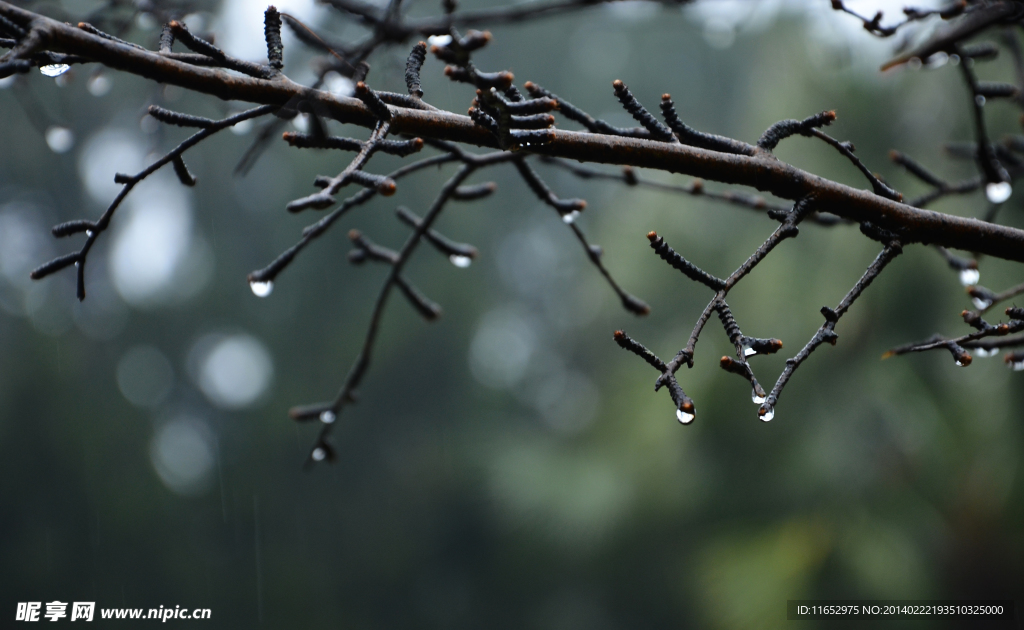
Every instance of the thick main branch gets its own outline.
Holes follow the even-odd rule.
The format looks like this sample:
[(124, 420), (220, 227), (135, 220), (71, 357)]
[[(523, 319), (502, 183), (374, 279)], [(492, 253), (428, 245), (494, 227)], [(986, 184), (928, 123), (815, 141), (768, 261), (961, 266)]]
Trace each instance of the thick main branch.
[[(628, 165), (685, 174), (719, 182), (749, 186), (792, 201), (813, 195), (821, 208), (852, 221), (869, 222), (900, 235), (902, 242), (929, 243), (1024, 262), (1024, 231), (976, 220), (919, 209), (816, 176), (764, 154), (751, 156), (721, 153), (679, 144), (579, 132), (556, 130), (550, 143), (528, 148), (531, 152), (589, 162)], [(195, 66), (163, 55), (106, 39), (0, 1), (0, 14), (23, 28), (37, 34), (44, 48), (85, 57), (119, 70), (230, 100), (280, 106), (305, 100), (319, 106), (317, 111), (338, 121), (372, 128), (379, 121), (359, 99), (342, 97), (302, 86), (281, 75), (271, 79), (241, 76), (218, 69)], [(494, 136), (465, 116), (439, 111), (428, 111), (391, 106), (391, 132), (490, 147), (498, 146)]]

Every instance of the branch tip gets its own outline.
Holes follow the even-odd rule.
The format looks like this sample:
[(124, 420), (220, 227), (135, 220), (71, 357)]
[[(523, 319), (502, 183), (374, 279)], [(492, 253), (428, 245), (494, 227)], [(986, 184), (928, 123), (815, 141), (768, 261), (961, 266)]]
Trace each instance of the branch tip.
[(281, 29), (282, 23), (281, 16), (276, 7), (272, 5), (265, 10), (265, 39), (267, 47), (269, 66), (279, 73), (283, 68), (283, 46), (281, 34)]

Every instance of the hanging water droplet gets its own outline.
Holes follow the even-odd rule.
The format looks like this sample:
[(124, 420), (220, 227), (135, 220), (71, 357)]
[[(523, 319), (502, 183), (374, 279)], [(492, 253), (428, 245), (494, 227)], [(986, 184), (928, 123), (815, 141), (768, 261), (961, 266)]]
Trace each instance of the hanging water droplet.
[(581, 213), (577, 209), (562, 215), (562, 219), (565, 224), (572, 224)]
[(1010, 363), (1010, 367), (1015, 371), (1024, 371), (1024, 360), (1020, 360), (1022, 361), (1018, 361)]
[(94, 232), (91, 230), (86, 230), (85, 235), (90, 238), (93, 236)]
[(52, 64), (50, 65), (40, 66), (39, 70), (44, 75), (48, 77), (56, 77), (61, 75), (70, 70), (70, 66), (66, 64)]
[(972, 301), (976, 308), (983, 310), (989, 307), (993, 303), (989, 300), (983, 299), (982, 298), (974, 297)]
[(470, 266), (472, 262), (472, 258), (468, 256), (453, 254), (449, 256), (450, 262), (455, 266), (459, 268), (466, 268)]
[(320, 413), (319, 419), (322, 423), (327, 424), (331, 424), (335, 422), (336, 418), (336, 414), (331, 410), (326, 410)]
[(773, 419), (775, 414), (773, 406), (763, 406), (759, 412), (760, 419), (764, 422), (768, 422)]
[(976, 94), (975, 99), (976, 104), (980, 107), (984, 107), (986, 103), (986, 97), (982, 95), (977, 95)]
[(766, 400), (766, 397), (758, 394), (756, 389), (752, 391), (752, 399), (753, 403), (760, 405)]
[(250, 287), (254, 295), (261, 298), (269, 296), (273, 289), (273, 281), (267, 281), (263, 282), (255, 281), (250, 281)]
[(742, 347), (744, 356), (747, 357), (752, 356), (757, 354), (757, 351), (749, 345), (745, 344)]
[(683, 424), (688, 424), (692, 422), (695, 418), (695, 414), (686, 412), (681, 409), (677, 409), (676, 416), (679, 422)]
[(980, 272), (976, 269), (962, 269), (959, 273), (959, 277), (960, 281), (963, 286), (972, 286), (978, 284), (980, 277)]
[(318, 447), (313, 450), (312, 455), (312, 459), (315, 461), (322, 461), (326, 456), (326, 451), (322, 447)]
[(990, 357), (994, 356), (999, 353), (999, 350), (995, 348), (990, 349), (980, 348), (975, 348), (973, 351), (975, 356), (983, 358)]
[(956, 360), (955, 361), (955, 365), (959, 367), (964, 367), (965, 365), (963, 362), (958, 359)]
[(452, 38), (451, 35), (433, 35), (427, 38), (427, 43), (433, 46), (437, 46), (442, 47), (446, 46), (452, 42)]
[(252, 119), (247, 119), (239, 122), (232, 126), (231, 129), (232, 133), (236, 135), (246, 135), (252, 128), (254, 124)]
[(987, 199), (992, 203), (998, 204), (1006, 201), (1012, 195), (1012, 185), (1008, 182), (995, 182), (987, 184), (985, 190)]

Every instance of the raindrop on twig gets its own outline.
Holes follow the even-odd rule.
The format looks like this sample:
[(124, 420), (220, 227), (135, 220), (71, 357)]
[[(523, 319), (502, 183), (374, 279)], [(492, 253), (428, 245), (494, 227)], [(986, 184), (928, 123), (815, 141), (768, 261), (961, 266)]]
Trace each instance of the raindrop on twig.
[(57, 77), (65, 73), (70, 70), (70, 66), (66, 64), (52, 64), (50, 65), (40, 66), (39, 69), (42, 74), (48, 77)]
[(254, 295), (261, 298), (269, 296), (273, 289), (273, 282), (268, 280), (263, 282), (257, 281), (251, 281), (249, 284)]
[(455, 266), (459, 268), (466, 268), (470, 266), (472, 262), (471, 258), (467, 256), (455, 254), (449, 256), (450, 262)]

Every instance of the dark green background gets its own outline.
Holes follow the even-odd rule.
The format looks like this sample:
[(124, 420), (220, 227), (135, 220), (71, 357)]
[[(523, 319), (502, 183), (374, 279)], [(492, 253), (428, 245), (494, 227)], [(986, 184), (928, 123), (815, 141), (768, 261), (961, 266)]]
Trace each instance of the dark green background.
[[(334, 433), (338, 463), (302, 470), (316, 429), (286, 419), (289, 406), (331, 398), (358, 349), (384, 269), (346, 263), (348, 228), (358, 228), (383, 245), (398, 247), (408, 232), (392, 216), (399, 202), (422, 214), (452, 166), (399, 182), (399, 194), (353, 211), (283, 273), (269, 299), (254, 298), (244, 278), (294, 242), (312, 215), (288, 216), (283, 204), (310, 191), (314, 175), (340, 172), (347, 156), (292, 150), (277, 141), (248, 178), (233, 178), (232, 168), (253, 137), (222, 133), (185, 156), (200, 182), (192, 193), (195, 229), (214, 250), (213, 278), (198, 296), (169, 306), (138, 310), (99, 290), (88, 297), (127, 312), (124, 328), (110, 341), (94, 341), (73, 326), (54, 337), (39, 320), (0, 312), (0, 616), (10, 621), (18, 601), (96, 601), (99, 607), (211, 607), (214, 627), (489, 628), (783, 627), (787, 598), (1005, 598), (1020, 593), (1024, 564), (1021, 471), (1024, 386), (998, 357), (961, 369), (945, 351), (879, 361), (886, 348), (937, 333), (964, 334), (958, 313), (971, 305), (954, 273), (929, 248), (909, 247), (838, 325), (839, 345), (822, 347), (794, 376), (769, 424), (758, 422), (747, 384), (716, 367), (729, 344), (715, 320), (700, 339), (695, 368), (679, 374), (699, 413), (692, 427), (679, 426), (667, 395), (652, 393), (653, 371), (614, 345), (611, 332), (621, 327), (666, 358), (682, 345), (710, 294), (657, 260), (643, 235), (651, 229), (708, 272), (726, 276), (770, 233), (775, 223), (746, 209), (636, 188), (576, 180), (542, 165), (537, 168), (560, 196), (588, 199), (579, 224), (605, 251), (605, 263), (625, 288), (648, 301), (654, 311), (642, 320), (622, 311), (565, 226), (506, 166), (473, 177), (499, 184), (492, 199), (450, 207), (437, 225), (445, 234), (480, 247), (481, 259), (463, 271), (423, 246), (408, 268), (408, 276), (445, 310), (441, 321), (426, 324), (396, 295), (385, 317), (376, 359), (356, 405), (345, 410)], [(689, 8), (602, 7), (529, 25), (494, 28), (494, 42), (476, 56), (481, 69), (512, 69), (518, 83), (534, 80), (595, 114), (626, 125), (609, 83), (620, 78), (651, 108), (669, 91), (687, 123), (751, 142), (771, 123), (834, 108), (839, 116), (829, 133), (854, 143), (865, 162), (910, 197), (925, 190), (888, 163), (887, 150), (898, 147), (950, 179), (971, 175), (973, 166), (943, 156), (943, 142), (971, 139), (968, 97), (955, 68), (876, 72), (892, 44), (851, 28), (830, 35), (825, 10), (787, 10), (753, 29), (741, 24), (733, 46), (718, 51), (702, 37), (702, 18)], [(99, 215), (78, 178), (77, 155), (91, 134), (108, 125), (136, 129), (146, 105), (156, 102), (190, 113), (221, 117), (228, 106), (208, 96), (167, 94), (143, 79), (113, 74), (114, 90), (98, 99), (85, 90), (90, 68), (78, 67), (65, 88), (34, 72), (0, 93), (0, 204), (30, 198), (41, 234), (58, 221)], [(766, 385), (821, 324), (820, 306), (837, 304), (878, 251), (855, 227), (808, 227), (782, 246), (729, 296), (744, 333), (784, 340), (784, 352), (753, 362)], [(260, 405), (237, 411), (219, 410), (204, 397), (186, 370), (189, 348), (210, 331), (242, 331), (264, 342), (274, 359), (274, 383)], [(473, 379), (467, 356), (481, 318), (498, 308), (523, 313), (538, 341), (527, 380), (510, 390), (492, 390)], [(216, 438), (218, 459), (211, 486), (199, 496), (180, 496), (160, 482), (149, 448), (161, 424), (183, 412), (202, 421)], [(554, 364), (589, 380), (593, 420), (577, 433), (555, 430), (531, 403), (530, 380), (543, 382)], [(169, 398), (157, 409), (134, 408), (119, 392), (115, 371), (122, 354), (139, 343), (155, 346), (169, 358), (176, 378)], [(826, 177), (865, 187), (854, 167), (820, 143), (797, 137), (778, 148), (778, 157)], [(447, 83), (433, 58), (423, 72), (427, 100), (461, 113), (473, 96), (468, 86)], [(77, 136), (74, 150), (55, 156), (20, 103), (33, 101)], [(371, 57), (373, 87), (400, 90), (405, 50), (391, 49)], [(983, 259), (982, 283), (996, 291), (1021, 281), (1020, 266)], [(71, 314), (74, 290), (67, 271), (43, 281), (53, 287), (44, 309)], [(1018, 113), (1009, 104), (993, 102), (986, 109), (994, 136), (1014, 130)], [(980, 216), (987, 206), (979, 193), (935, 206), (953, 214)], [(154, 150), (169, 150), (186, 132), (171, 127), (143, 137)], [(82, 19), (71, 2), (35, 6), (62, 19)], [(1010, 77), (1007, 59), (979, 67), (984, 79)], [(1001, 212), (1006, 224), (1023, 224), (1018, 193)], [(293, 45), (286, 73), (308, 77)], [(156, 33), (134, 28), (125, 37), (153, 46)], [(398, 160), (378, 155), (368, 170), (386, 173)], [(71, 251), (78, 238), (48, 244), (50, 254)], [(112, 240), (104, 236), (92, 256), (104, 260)], [(21, 295), (12, 280), (0, 275), (6, 295)], [(685, 177), (643, 173), (659, 180), (686, 183)], [(527, 246), (552, 256), (543, 266)], [(332, 133), (366, 135), (331, 123)]]

